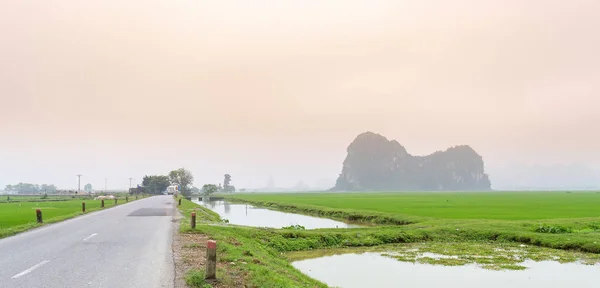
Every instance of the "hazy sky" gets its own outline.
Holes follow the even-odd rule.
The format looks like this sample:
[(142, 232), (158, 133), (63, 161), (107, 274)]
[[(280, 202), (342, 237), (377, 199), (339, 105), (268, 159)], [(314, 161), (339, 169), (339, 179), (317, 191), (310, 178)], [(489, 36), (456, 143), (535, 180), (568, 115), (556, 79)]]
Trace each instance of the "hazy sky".
[(102, 188), (105, 176), (111, 188), (128, 186), (128, 176), (140, 180), (144, 174), (162, 173), (183, 166), (193, 171), (199, 184), (221, 181), (223, 173), (231, 173), (237, 187), (261, 187), (271, 174), (278, 185), (292, 185), (300, 180), (313, 185), (318, 178), (336, 179), (348, 145), (358, 133), (370, 130), (398, 140), (413, 154), (426, 154), (458, 144), (470, 144), (483, 156), (487, 166), (501, 166), (513, 162), (547, 164), (577, 162), (600, 166), (600, 16), (600, 0), (530, 0), (256, 1), (156, 1), (78, 0), (44, 1), (0, 1), (0, 186), (16, 182), (53, 183), (65, 188), (76, 187), (76, 174), (84, 174), (81, 181)]

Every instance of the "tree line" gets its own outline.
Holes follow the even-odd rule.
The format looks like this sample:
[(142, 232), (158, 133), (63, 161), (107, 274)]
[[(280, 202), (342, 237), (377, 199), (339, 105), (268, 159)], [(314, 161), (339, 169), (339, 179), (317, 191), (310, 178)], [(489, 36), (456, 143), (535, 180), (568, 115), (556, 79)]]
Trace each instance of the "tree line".
[(201, 190), (193, 186), (194, 178), (193, 174), (188, 170), (184, 168), (180, 168), (169, 172), (167, 175), (147, 175), (143, 177), (141, 188), (138, 192), (138, 188), (132, 189), (132, 193), (141, 192), (158, 195), (164, 193), (170, 185), (178, 185), (180, 194), (186, 197), (189, 197), (193, 194), (199, 194), (201, 193), (207, 195), (218, 192), (235, 193), (235, 186), (231, 185), (232, 179), (231, 174), (225, 174), (224, 177), (223, 184), (204, 184)]
[(7, 192), (15, 192), (19, 194), (40, 193), (55, 193), (59, 190), (55, 185), (51, 184), (44, 184), (38, 185), (40, 184), (22, 183), (11, 185), (6, 185), (4, 190)]
[[(184, 168), (180, 168), (169, 172), (167, 175), (144, 175), (140, 188), (132, 188), (129, 193), (145, 193), (157, 195), (163, 193), (170, 185), (177, 185), (182, 195), (188, 197), (194, 194), (210, 194), (220, 192), (232, 193), (237, 190), (232, 184), (232, 178), (230, 174), (225, 174), (223, 184), (206, 184), (200, 189), (193, 186), (194, 178), (193, 174), (188, 170)], [(43, 184), (20, 183), (12, 185), (6, 185), (5, 192), (15, 192), (19, 194), (50, 193), (54, 193), (58, 192), (58, 188), (52, 184)], [(84, 187), (84, 192), (92, 193), (92, 185), (88, 183)]]

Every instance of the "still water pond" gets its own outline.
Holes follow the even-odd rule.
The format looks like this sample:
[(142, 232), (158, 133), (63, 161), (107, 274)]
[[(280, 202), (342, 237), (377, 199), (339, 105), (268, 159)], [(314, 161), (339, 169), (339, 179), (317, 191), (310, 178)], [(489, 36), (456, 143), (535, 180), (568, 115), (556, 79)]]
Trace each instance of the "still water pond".
[(281, 228), (293, 225), (299, 225), (303, 226), (307, 229), (328, 228), (351, 228), (360, 226), (323, 218), (314, 217), (298, 214), (288, 213), (272, 210), (260, 208), (245, 204), (234, 204), (223, 200), (213, 201), (202, 201), (200, 200), (195, 202), (219, 214), (222, 219), (227, 219), (232, 224), (256, 227)]
[(330, 286), (346, 288), (363, 287), (454, 287), (469, 288), (473, 287), (500, 288), (557, 288), (572, 287), (583, 288), (600, 287), (600, 265), (585, 265), (573, 263), (562, 264), (552, 261), (536, 262), (528, 260), (523, 263), (527, 270), (504, 270), (498, 271), (483, 269), (475, 265), (449, 266), (410, 263), (401, 261), (372, 252), (358, 254), (347, 254), (324, 257), (293, 262), (292, 265), (307, 275)]

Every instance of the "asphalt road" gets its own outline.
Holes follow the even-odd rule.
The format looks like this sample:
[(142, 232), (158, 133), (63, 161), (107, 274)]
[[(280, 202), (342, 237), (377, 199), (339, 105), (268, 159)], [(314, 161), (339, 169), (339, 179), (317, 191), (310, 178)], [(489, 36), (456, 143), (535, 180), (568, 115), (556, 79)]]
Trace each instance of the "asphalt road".
[(146, 288), (159, 287), (174, 287), (174, 268), (172, 250), (172, 214), (174, 209), (172, 196), (154, 196), (111, 208), (40, 228), (0, 240), (0, 287), (20, 288), (49, 287), (142, 287)]

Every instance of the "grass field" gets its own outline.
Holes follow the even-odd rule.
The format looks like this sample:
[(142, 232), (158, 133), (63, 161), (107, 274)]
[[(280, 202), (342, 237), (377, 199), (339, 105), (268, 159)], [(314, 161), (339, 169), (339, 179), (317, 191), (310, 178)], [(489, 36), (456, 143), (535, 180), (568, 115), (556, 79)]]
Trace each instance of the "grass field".
[[(74, 217), (82, 214), (82, 202), (86, 202), (86, 213), (102, 209), (100, 200), (86, 199), (78, 199), (54, 197), (52, 200), (62, 199), (67, 201), (44, 201), (52, 198), (44, 199), (37, 198), (41, 202), (25, 202), (26, 200), (30, 201), (36, 199), (35, 197), (16, 197), (11, 197), (11, 201), (22, 201), (24, 202), (5, 203), (0, 203), (0, 238), (12, 235), (38, 226), (36, 218), (36, 209), (41, 209), (43, 217), (44, 223), (51, 223)], [(105, 208), (115, 207), (114, 200), (105, 200)], [(125, 198), (120, 198), (117, 205), (125, 203)], [(129, 201), (133, 200), (130, 196)]]
[(330, 193), (274, 194), (260, 193), (235, 195), (235, 199), (266, 202), (272, 202), (296, 205), (305, 205), (365, 212), (375, 212), (408, 216), (427, 217), (449, 219), (482, 219), (515, 220), (553, 219), (570, 218), (600, 217), (600, 193), (592, 192), (442, 192), (422, 192), (418, 193)]

